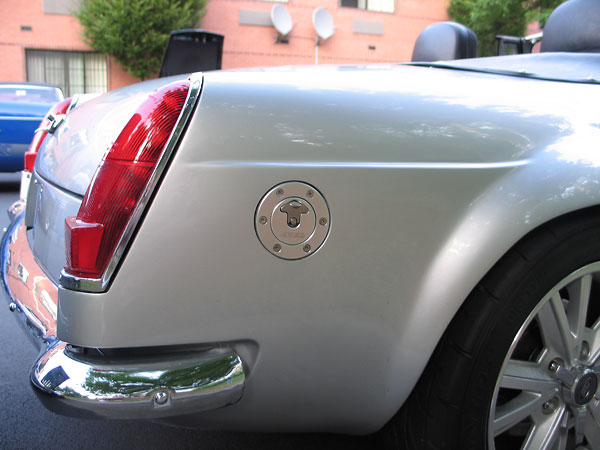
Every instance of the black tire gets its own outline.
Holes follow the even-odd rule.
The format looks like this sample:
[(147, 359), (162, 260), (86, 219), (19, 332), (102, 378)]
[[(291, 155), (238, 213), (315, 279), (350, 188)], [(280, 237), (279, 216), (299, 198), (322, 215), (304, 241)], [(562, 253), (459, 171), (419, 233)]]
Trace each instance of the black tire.
[[(546, 438), (552, 443), (548, 449), (600, 448), (600, 409), (591, 396), (596, 392), (600, 339), (592, 340), (600, 331), (600, 262), (600, 234), (600, 217), (597, 210), (588, 210), (549, 223), (529, 234), (501, 259), (470, 294), (444, 334), (418, 384), (402, 409), (384, 429), (384, 437), (389, 447), (410, 450), (501, 450), (539, 447), (535, 440), (525, 447), (526, 440), (540, 438), (547, 426)], [(559, 304), (569, 318), (567, 325), (579, 338), (555, 340), (559, 330), (560, 309)], [(510, 375), (523, 367), (531, 371), (531, 392), (525, 378), (515, 378)], [(583, 319), (573, 320), (578, 311), (584, 311)], [(521, 411), (529, 415), (516, 423)], [(586, 302), (585, 295), (588, 283), (591, 287)], [(517, 404), (526, 405), (526, 409), (516, 409)], [(579, 270), (572, 280), (567, 277)]]

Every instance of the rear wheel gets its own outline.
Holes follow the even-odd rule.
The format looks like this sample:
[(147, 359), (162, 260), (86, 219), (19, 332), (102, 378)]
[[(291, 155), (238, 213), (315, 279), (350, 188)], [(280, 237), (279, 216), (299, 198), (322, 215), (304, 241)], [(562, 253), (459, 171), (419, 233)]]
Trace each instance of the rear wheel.
[(524, 239), (497, 264), (470, 295), (442, 338), (421, 379), (401, 413), (388, 425), (387, 436), (395, 446), (412, 450), (481, 450), (544, 449), (561, 450), (600, 449), (600, 396), (598, 392), (600, 368), (600, 220), (588, 213), (550, 223)]
[[(488, 438), (489, 448), (499, 450), (515, 448), (534, 450), (546, 448), (562, 450), (579, 446), (590, 449), (600, 449), (600, 410), (597, 396), (598, 382), (598, 362), (600, 350), (597, 291), (600, 280), (600, 262), (595, 262), (579, 269), (562, 280), (544, 296), (520, 328), (505, 358), (493, 393), (488, 422)], [(596, 284), (594, 295), (595, 304), (590, 304), (592, 288)]]

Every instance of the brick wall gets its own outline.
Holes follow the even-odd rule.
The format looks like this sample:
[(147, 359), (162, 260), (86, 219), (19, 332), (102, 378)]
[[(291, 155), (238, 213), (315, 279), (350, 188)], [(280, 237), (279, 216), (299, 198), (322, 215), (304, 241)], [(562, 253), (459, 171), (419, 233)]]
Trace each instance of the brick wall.
[[(316, 7), (325, 7), (333, 18), (336, 31), (334, 35), (319, 45), (319, 63), (356, 63), (406, 61), (410, 59), (414, 43), (420, 31), (433, 22), (447, 20), (446, 0), (395, 0), (395, 9), (393, 13), (374, 12), (338, 6), (340, 0), (293, 0), (283, 3), (290, 13), (295, 26), (288, 37), (289, 44), (275, 44), (276, 30), (271, 26), (250, 25), (240, 24), (240, 11), (268, 18), (268, 14), (274, 3), (261, 0), (210, 0), (204, 17), (200, 26), (207, 30), (225, 35), (223, 59), (223, 68), (228, 68), (296, 64), (313, 64), (315, 60), (315, 32), (312, 25), (312, 13)], [(2, 12), (0, 16), (0, 53), (3, 62), (0, 66), (0, 81), (26, 81), (25, 49), (42, 49), (88, 51), (81, 37), (81, 28), (76, 18), (68, 14), (45, 13), (44, 11), (68, 11), (78, 0), (1, 0)], [(108, 70), (108, 88), (113, 89), (138, 81), (109, 59), (107, 66)]]
[[(312, 14), (315, 8), (324, 7), (333, 16), (336, 32), (332, 37), (319, 45), (319, 63), (354, 63), (404, 61), (410, 60), (414, 43), (421, 30), (431, 23), (448, 19), (445, 0), (396, 0), (394, 13), (374, 12), (339, 6), (339, 0), (291, 0), (287, 3), (282, 3), (288, 10), (295, 25), (289, 36), (289, 44), (275, 44), (276, 31), (272, 26), (240, 25), (240, 10), (270, 12), (274, 2), (255, 0), (211, 0), (201, 26), (205, 29), (225, 35), (223, 59), (223, 68), (235, 68), (249, 66), (297, 64), (313, 64), (315, 60), (315, 40), (316, 34), (312, 25)], [(384, 30), (382, 35), (354, 32), (355, 28), (361, 29), (360, 25), (366, 25), (367, 31)]]
[[(25, 49), (83, 51), (91, 50), (88, 46), (83, 43), (81, 36), (81, 28), (77, 19), (70, 14), (49, 14), (43, 12), (44, 0), (2, 0), (0, 4), (2, 11), (0, 15), (0, 55), (2, 59), (0, 66), (0, 81), (26, 81), (26, 68)], [(136, 82), (136, 78), (123, 71), (116, 62), (108, 61), (108, 88), (113, 89)]]

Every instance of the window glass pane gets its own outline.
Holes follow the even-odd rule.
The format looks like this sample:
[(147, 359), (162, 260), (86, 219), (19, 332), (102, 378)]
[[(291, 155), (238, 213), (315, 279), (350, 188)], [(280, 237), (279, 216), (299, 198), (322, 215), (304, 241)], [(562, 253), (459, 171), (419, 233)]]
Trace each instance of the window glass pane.
[(59, 86), (66, 93), (65, 64), (65, 59), (62, 52), (45, 52), (45, 82)]
[(394, 0), (381, 0), (382, 6), (381, 11), (384, 12), (393, 13), (394, 11)]
[(106, 57), (99, 53), (85, 52), (46, 51), (38, 50), (26, 50), (27, 81), (54, 84), (60, 87), (66, 96), (82, 93), (101, 93), (107, 91), (107, 68)]
[(104, 55), (96, 53), (85, 53), (85, 93), (99, 93), (106, 92), (107, 88), (107, 75), (106, 58)]
[(394, 0), (367, 0), (367, 9), (374, 11), (385, 12), (394, 12)]
[(85, 92), (84, 65), (84, 58), (82, 53), (73, 53), (68, 54), (69, 76), (69, 95), (79, 94)]
[(52, 87), (33, 86), (29, 87), (19, 84), (12, 85), (7, 83), (0, 85), (0, 101), (13, 101), (23, 103), (32, 102), (36, 103), (41, 102), (47, 103), (60, 101), (61, 99), (56, 89)]
[(42, 52), (28, 51), (26, 54), (27, 80), (32, 82), (45, 83), (44, 58)]
[(367, 9), (372, 11), (394, 13), (394, 0), (340, 0), (340, 6), (345, 7), (351, 7), (361, 9)]

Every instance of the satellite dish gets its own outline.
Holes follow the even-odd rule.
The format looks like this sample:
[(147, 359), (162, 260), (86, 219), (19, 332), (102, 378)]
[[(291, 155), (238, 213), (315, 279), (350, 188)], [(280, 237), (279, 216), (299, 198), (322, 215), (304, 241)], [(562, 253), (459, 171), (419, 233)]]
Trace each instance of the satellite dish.
[(325, 40), (331, 37), (335, 32), (333, 20), (331, 15), (325, 8), (319, 7), (314, 10), (312, 17), (313, 26), (317, 34), (321, 40)]
[(293, 25), (291, 17), (288, 11), (285, 6), (278, 4), (274, 4), (271, 10), (271, 18), (273, 25), (278, 32), (281, 36), (285, 36), (291, 32)]

